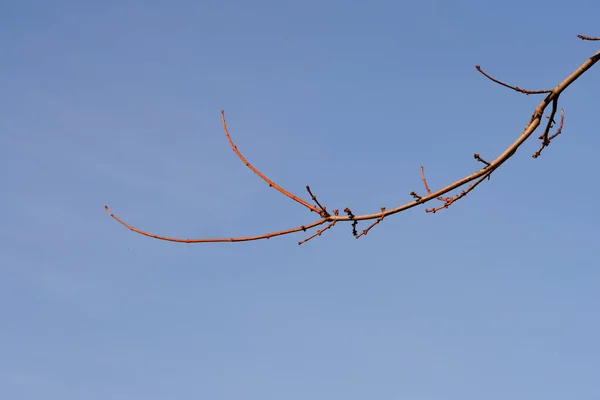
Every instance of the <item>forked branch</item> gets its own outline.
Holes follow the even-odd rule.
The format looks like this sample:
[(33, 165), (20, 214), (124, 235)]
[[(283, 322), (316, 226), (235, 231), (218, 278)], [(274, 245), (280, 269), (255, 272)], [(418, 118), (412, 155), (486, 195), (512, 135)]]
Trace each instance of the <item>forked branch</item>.
[[(350, 222), (353, 236), (357, 238), (365, 235), (388, 216), (436, 200), (443, 203), (439, 207), (425, 208), (426, 212), (434, 213), (447, 208), (458, 200), (464, 197), (484, 181), (505, 162), (514, 155), (517, 150), (540, 126), (547, 107), (552, 104), (543, 133), (538, 137), (541, 141), (540, 149), (532, 156), (538, 158), (544, 149), (563, 131), (564, 121), (564, 109), (562, 109), (558, 128), (553, 134), (549, 133), (554, 129), (559, 97), (569, 86), (600, 60), (600, 50), (590, 57), (552, 89), (544, 90), (528, 90), (505, 83), (490, 76), (478, 66), (475, 68), (487, 78), (500, 85), (526, 95), (539, 94), (547, 94), (535, 109), (523, 132), (501, 154), (491, 161), (486, 161), (478, 154), (474, 155), (475, 160), (484, 166), (470, 174), (435, 191), (431, 190), (425, 176), (424, 170), (421, 166), (421, 178), (427, 194), (422, 196), (413, 191), (410, 194), (413, 200), (393, 208), (382, 207), (378, 213), (355, 215), (348, 206), (344, 208), (344, 216), (336, 209), (330, 214), (313, 193), (308, 185), (306, 189), (314, 205), (286, 190), (267, 177), (246, 160), (233, 141), (229, 133), (223, 111), (222, 115), (222, 123), (225, 134), (233, 151), (244, 164), (271, 187), (320, 216), (318, 220), (308, 224), (285, 230), (255, 236), (224, 238), (184, 239), (161, 236), (138, 229), (120, 219), (105, 206), (106, 212), (117, 221), (134, 232), (157, 239), (183, 243), (205, 243), (250, 241), (270, 238), (308, 230), (327, 223), (327, 225), (299, 243), (300, 244), (319, 236), (340, 222)], [(375, 220), (359, 234), (357, 228), (358, 222), (368, 220)], [(600, 38), (577, 35), (583, 40), (597, 42)], [(467, 185), (467, 187), (455, 195), (443, 196), (448, 193)]]

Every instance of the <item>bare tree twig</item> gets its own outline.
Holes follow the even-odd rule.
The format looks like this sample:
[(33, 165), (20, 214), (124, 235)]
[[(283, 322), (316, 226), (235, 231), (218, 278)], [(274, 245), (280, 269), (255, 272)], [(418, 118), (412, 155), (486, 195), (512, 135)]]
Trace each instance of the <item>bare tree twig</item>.
[(553, 125), (554, 124), (553, 119), (556, 112), (557, 105), (557, 101), (553, 101), (553, 109), (551, 115), (548, 117), (549, 121), (543, 134), (538, 137), (542, 141), (540, 149), (531, 156), (534, 158), (538, 158), (541, 154), (544, 148), (546, 148), (550, 143), (552, 139), (553, 139), (561, 133), (564, 125), (564, 109), (561, 109), (561, 117), (559, 127), (553, 135), (549, 136), (549, 132)]
[(536, 94), (540, 94), (549, 93), (552, 91), (550, 90), (528, 90), (520, 88), (516, 86), (509, 85), (494, 78), (489, 75), (483, 71), (479, 65), (476, 65), (476, 69), (482, 74), (489, 79), (498, 84), (505, 87), (509, 88), (518, 92), (523, 93), (527, 95)]
[(317, 198), (312, 192), (309, 185), (307, 185), (306, 188), (307, 192), (308, 192), (312, 199), (321, 211), (320, 210), (320, 215), (325, 218), (329, 216), (330, 214), (327, 212), (326, 207), (322, 206), (319, 202)]
[(385, 217), (385, 207), (382, 207), (381, 210), (381, 214), (380, 218), (376, 219), (373, 223), (359, 234), (354, 236), (357, 238), (355, 239), (359, 239), (362, 236), (367, 235), (370, 230), (375, 226), (381, 222)]
[(128, 224), (111, 212), (107, 205), (104, 210), (112, 217), (127, 228), (142, 235), (161, 240), (182, 243), (204, 243), (227, 242), (238, 242), (259, 240), (289, 234), (301, 231), (306, 231), (322, 224), (328, 221), (327, 219), (322, 219), (309, 224), (290, 229), (260, 235), (244, 237), (220, 238), (190, 239), (184, 239), (162, 236), (147, 232), (134, 227)]
[(303, 240), (299, 242), (298, 241), (298, 245), (305, 243), (314, 238), (321, 235), (323, 232), (331, 228), (335, 225), (337, 221), (333, 220), (335, 221), (330, 222), (326, 227), (319, 230), (314, 234)]
[(275, 183), (264, 175), (257, 169), (246, 160), (232, 140), (227, 128), (225, 117), (224, 110), (221, 111), (222, 117), (222, 124), (227, 138), (229, 142), (231, 147), (235, 153), (246, 166), (266, 182), (267, 182), (269, 186), (274, 188), (286, 196), (299, 203), (320, 215), (320, 210), (303, 200), (282, 188)]
[[(338, 209), (333, 211), (333, 215), (329, 214), (312, 193), (307, 185), (307, 190), (316, 206), (310, 204), (280, 187), (250, 164), (239, 151), (230, 136), (226, 124), (223, 111), (222, 115), (222, 124), (229, 143), (236, 154), (248, 168), (281, 193), (321, 216), (322, 218), (309, 224), (285, 230), (255, 236), (224, 238), (192, 239), (181, 239), (157, 235), (136, 228), (126, 223), (114, 214), (105, 206), (106, 212), (113, 218), (127, 228), (139, 234), (162, 240), (185, 243), (233, 242), (259, 240), (308, 230), (327, 223), (329, 224), (298, 244), (301, 244), (321, 234), (339, 222), (351, 222), (353, 235), (358, 238), (365, 235), (376, 225), (386, 217), (404, 211), (433, 200), (444, 201), (443, 206), (424, 210), (432, 213), (448, 207), (456, 201), (464, 197), (473, 190), (516, 153), (517, 149), (535, 132), (540, 125), (546, 108), (552, 103), (552, 109), (543, 133), (539, 137), (542, 142), (540, 150), (534, 154), (534, 158), (539, 156), (542, 150), (549, 145), (552, 140), (562, 132), (564, 121), (564, 112), (562, 108), (560, 124), (556, 132), (552, 135), (548, 134), (554, 125), (554, 118), (558, 108), (558, 101), (560, 96), (567, 88), (600, 60), (600, 50), (585, 61), (551, 90), (535, 91), (527, 90), (506, 84), (491, 77), (477, 67), (480, 72), (491, 80), (501, 85), (525, 94), (548, 94), (535, 109), (522, 133), (499, 155), (493, 161), (484, 161), (478, 154), (474, 155), (475, 159), (486, 166), (435, 191), (431, 190), (425, 178), (423, 166), (421, 169), (421, 177), (428, 195), (421, 196), (414, 192), (410, 193), (413, 198), (410, 202), (388, 209), (382, 208), (379, 213), (356, 215), (347, 207), (343, 210), (347, 215), (339, 215)], [(366, 220), (376, 220), (359, 235), (356, 229), (358, 222)], [(468, 184), (470, 185), (455, 196), (444, 197), (444, 195)], [(582, 40), (595, 41), (600, 39), (586, 36), (578, 35)]]
[(592, 41), (600, 41), (600, 37), (591, 37), (578, 34), (577, 37), (578, 37), (583, 40)]
[(486, 165), (486, 166), (490, 166), (490, 163), (485, 160), (482, 158), (481, 158), (480, 154), (476, 153), (475, 152), (474, 157), (475, 159), (480, 162)]

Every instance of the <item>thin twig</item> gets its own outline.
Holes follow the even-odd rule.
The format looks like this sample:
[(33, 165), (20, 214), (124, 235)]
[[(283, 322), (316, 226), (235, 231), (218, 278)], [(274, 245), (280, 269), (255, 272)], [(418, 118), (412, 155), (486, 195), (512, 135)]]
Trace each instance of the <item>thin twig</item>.
[(359, 234), (355, 236), (356, 238), (357, 239), (361, 237), (362, 236), (367, 235), (370, 230), (376, 225), (380, 223), (385, 217), (385, 207), (382, 207), (381, 210), (382, 213), (380, 218), (376, 219), (370, 226), (365, 229)]
[(577, 37), (578, 37), (583, 40), (590, 41), (600, 41), (600, 37), (591, 37), (578, 34)]
[(549, 143), (556, 137), (562, 133), (562, 131), (564, 124), (564, 109), (561, 109), (561, 118), (560, 122), (559, 127), (555, 133), (548, 138), (548, 143)]
[(518, 92), (523, 93), (527, 95), (534, 94), (540, 94), (549, 93), (553, 90), (528, 90), (520, 88), (516, 86), (509, 85), (492, 77), (483, 71), (479, 65), (476, 65), (476, 69), (482, 74), (489, 79), (498, 84), (505, 87), (509, 88)]
[(541, 154), (544, 148), (548, 146), (555, 137), (561, 134), (564, 124), (564, 109), (561, 109), (561, 117), (558, 129), (556, 131), (552, 136), (548, 136), (550, 130), (553, 125), (553, 119), (556, 112), (555, 106), (553, 104), (553, 108), (551, 116), (549, 117), (549, 121), (543, 134), (538, 137), (542, 142), (540, 148), (537, 152), (532, 155), (533, 158), (538, 158)]
[(312, 199), (319, 208), (321, 210), (320, 215), (325, 218), (329, 216), (330, 214), (327, 212), (326, 207), (322, 206), (319, 202), (317, 198), (312, 192), (309, 185), (307, 185), (306, 188), (307, 192), (308, 192)]
[[(432, 193), (428, 185), (426, 177), (425, 178), (424, 168), (425, 167), (421, 166), (421, 178), (426, 190), (429, 195)], [(445, 202), (450, 198), (448, 198), (440, 196), (436, 198), (438, 199), (437, 200)], [(411, 194), (413, 193), (415, 192), (411, 192)]]
[(299, 203), (320, 215), (320, 210), (305, 201), (282, 188), (274, 182), (268, 178), (252, 165), (248, 162), (238, 149), (234, 143), (228, 131), (226, 123), (224, 110), (222, 110), (222, 124), (226, 135), (231, 147), (236, 154), (245, 165), (257, 175), (265, 181), (269, 186), (274, 188), (281, 193), (295, 201)]
[(426, 212), (431, 213), (435, 213), (443, 209), (447, 209), (451, 205), (458, 200), (464, 197), (471, 191), (481, 183), (482, 181), (491, 176), (492, 170), (488, 171), (490, 172), (481, 177), (473, 184), (469, 185), (469, 187), (465, 190), (453, 197), (447, 197), (444, 205), (435, 208), (429, 209), (425, 209)]
[(299, 242), (298, 241), (298, 245), (301, 245), (318, 236), (321, 236), (322, 233), (331, 228), (335, 225), (337, 221), (333, 220), (335, 221), (330, 222), (326, 227), (319, 230), (314, 234), (303, 240)]
[(263, 239), (269, 239), (273, 237), (284, 235), (301, 231), (306, 231), (312, 228), (320, 225), (328, 221), (327, 219), (322, 219), (307, 225), (303, 225), (295, 228), (260, 235), (245, 237), (219, 238), (195, 239), (184, 239), (161, 236), (141, 230), (130, 225), (123, 221), (109, 210), (108, 206), (105, 206), (105, 211), (113, 218), (130, 230), (145, 236), (166, 241), (182, 243), (201, 243), (224, 242), (236, 242), (251, 241)]
[(475, 159), (480, 162), (486, 165), (486, 167), (489, 167), (490, 165), (490, 163), (485, 160), (479, 156), (481, 155), (477, 153), (475, 153), (474, 156)]

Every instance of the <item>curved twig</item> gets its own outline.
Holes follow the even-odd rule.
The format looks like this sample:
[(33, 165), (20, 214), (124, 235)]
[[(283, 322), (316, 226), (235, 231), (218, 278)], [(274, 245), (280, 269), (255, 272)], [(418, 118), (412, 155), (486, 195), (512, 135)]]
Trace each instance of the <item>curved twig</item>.
[(257, 175), (265, 181), (269, 186), (274, 188), (281, 193), (320, 215), (321, 211), (319, 209), (298, 197), (282, 188), (263, 174), (251, 164), (246, 160), (232, 140), (227, 128), (224, 110), (221, 111), (222, 117), (222, 124), (227, 138), (229, 142), (232, 149), (244, 164)]
[(583, 40), (592, 41), (600, 41), (600, 37), (591, 37), (578, 34), (577, 37), (578, 37)]
[(476, 65), (475, 68), (482, 74), (489, 79), (498, 84), (505, 87), (509, 88), (518, 92), (523, 93), (527, 95), (534, 94), (542, 94), (549, 93), (552, 91), (550, 90), (529, 90), (520, 88), (516, 86), (509, 85), (492, 77), (483, 71), (479, 65)]
[(228, 242), (236, 242), (251, 241), (265, 239), (269, 239), (272, 237), (284, 235), (301, 231), (305, 231), (327, 222), (325, 218), (307, 225), (303, 225), (295, 228), (260, 235), (245, 237), (219, 238), (191, 239), (184, 239), (162, 236), (147, 232), (134, 227), (128, 224), (111, 212), (109, 208), (105, 204), (105, 211), (112, 217), (124, 226), (132, 231), (142, 235), (161, 240), (166, 241), (182, 243), (205, 243)]

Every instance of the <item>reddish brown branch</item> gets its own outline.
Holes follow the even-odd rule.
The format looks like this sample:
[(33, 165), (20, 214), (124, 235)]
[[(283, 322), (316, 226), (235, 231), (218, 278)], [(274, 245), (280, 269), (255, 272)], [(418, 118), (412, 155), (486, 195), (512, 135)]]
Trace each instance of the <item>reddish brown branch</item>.
[(201, 243), (224, 242), (236, 242), (251, 241), (263, 239), (269, 239), (272, 237), (284, 235), (301, 231), (306, 231), (312, 228), (327, 222), (327, 219), (322, 219), (307, 225), (303, 225), (295, 228), (259, 235), (246, 237), (218, 238), (194, 239), (184, 239), (162, 236), (154, 234), (141, 230), (130, 225), (123, 221), (109, 210), (108, 206), (105, 206), (105, 210), (109, 215), (131, 231), (138, 233), (142, 235), (161, 240), (182, 243)]
[(561, 109), (561, 117), (559, 127), (555, 133), (549, 137), (548, 138), (548, 144), (556, 137), (562, 133), (562, 131), (564, 124), (564, 109)]
[(354, 236), (358, 239), (362, 236), (367, 235), (370, 230), (375, 226), (381, 222), (385, 217), (385, 207), (382, 207), (381, 210), (381, 216), (373, 222), (370, 226), (363, 230), (360, 234)]
[(528, 90), (520, 88), (516, 86), (509, 85), (492, 77), (483, 71), (479, 65), (476, 65), (476, 69), (482, 74), (489, 79), (498, 84), (505, 87), (509, 88), (518, 92), (523, 93), (527, 95), (534, 94), (540, 94), (549, 93), (552, 91), (550, 90)]
[[(424, 168), (425, 167), (421, 166), (421, 178), (426, 190), (429, 195), (432, 193), (428, 185), (427, 180), (424, 173)], [(450, 198), (440, 196), (436, 198), (438, 199), (437, 200), (445, 202), (447, 202)], [(411, 194), (413, 193), (415, 192), (411, 192)]]
[(321, 211), (320, 212), (321, 217), (325, 218), (331, 215), (327, 212), (326, 207), (322, 206), (319, 202), (317, 198), (312, 192), (309, 185), (307, 185), (306, 188), (307, 192), (308, 192), (312, 199)]
[(330, 222), (326, 227), (319, 230), (314, 234), (303, 240), (299, 242), (298, 241), (298, 245), (301, 245), (318, 236), (321, 236), (322, 233), (331, 228), (335, 225), (337, 221), (333, 220), (335, 221)]
[(224, 110), (222, 110), (222, 124), (227, 138), (229, 142), (231, 147), (236, 154), (245, 165), (257, 175), (265, 181), (269, 186), (274, 188), (281, 193), (306, 207), (312, 211), (316, 212), (317, 214), (321, 214), (320, 210), (305, 201), (282, 188), (274, 182), (268, 178), (252, 165), (248, 162), (238, 149), (234, 143), (228, 131), (224, 114)]
[(424, 167), (422, 166), (420, 167), (421, 171), (421, 178), (425, 188), (428, 194), (431, 194), (431, 191), (428, 185), (424, 172)]
[[(549, 135), (549, 131), (553, 126), (559, 97), (567, 88), (600, 60), (600, 50), (586, 60), (552, 90), (548, 91), (530, 91), (505, 84), (492, 78), (479, 69), (482, 74), (497, 83), (522, 93), (530, 94), (549, 93), (535, 109), (528, 123), (521, 134), (499, 155), (493, 160), (489, 162), (475, 156), (478, 161), (483, 162), (486, 166), (436, 191), (430, 189), (424, 174), (424, 170), (421, 166), (422, 179), (428, 195), (421, 196), (411, 191), (411, 196), (416, 200), (388, 209), (381, 208), (381, 212), (371, 214), (355, 215), (348, 207), (344, 210), (347, 215), (339, 215), (338, 210), (334, 210), (332, 215), (327, 214), (325, 208), (317, 201), (308, 188), (309, 193), (317, 205), (316, 207), (281, 188), (261, 173), (248, 162), (237, 149), (228, 132), (223, 112), (222, 121), (226, 135), (233, 150), (246, 166), (278, 191), (309, 209), (321, 215), (321, 219), (311, 223), (294, 228), (256, 236), (229, 238), (197, 239), (180, 239), (156, 235), (133, 227), (123, 221), (115, 215), (105, 206), (106, 212), (125, 227), (139, 234), (162, 240), (185, 243), (233, 242), (257, 240), (270, 238), (308, 230), (328, 222), (327, 226), (300, 243), (304, 243), (334, 226), (338, 222), (351, 222), (354, 236), (362, 236), (386, 217), (409, 209), (436, 199), (444, 202), (443, 206), (425, 211), (433, 212), (447, 207), (465, 196), (473, 190), (485, 179), (516, 153), (517, 149), (535, 132), (540, 125), (546, 108), (552, 103), (552, 110), (545, 129), (540, 138), (542, 142), (542, 149), (547, 146), (554, 138), (562, 132), (565, 112), (561, 110), (561, 119), (559, 127), (553, 135)], [(361, 235), (357, 235), (356, 226), (358, 221), (375, 220)], [(454, 196), (444, 198), (444, 195), (468, 184), (468, 188)], [(592, 38), (580, 35), (583, 40), (600, 40), (600, 38)]]
[(600, 37), (591, 37), (577, 34), (579, 35), (576, 36), (583, 40), (590, 41), (600, 41)]
[(436, 208), (428, 209), (424, 210), (429, 213), (434, 213), (443, 209), (446, 209), (452, 204), (456, 201), (464, 197), (484, 180), (489, 179), (493, 171), (489, 169), (489, 172), (478, 179), (475, 183), (470, 185), (467, 189), (456, 195), (452, 197), (446, 197), (444, 205), (440, 206)]

